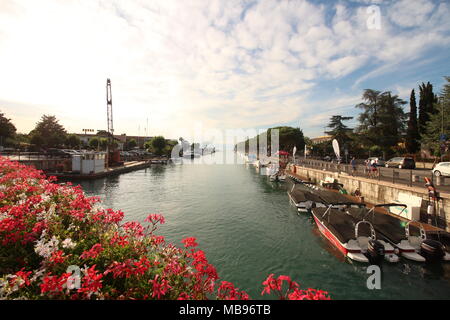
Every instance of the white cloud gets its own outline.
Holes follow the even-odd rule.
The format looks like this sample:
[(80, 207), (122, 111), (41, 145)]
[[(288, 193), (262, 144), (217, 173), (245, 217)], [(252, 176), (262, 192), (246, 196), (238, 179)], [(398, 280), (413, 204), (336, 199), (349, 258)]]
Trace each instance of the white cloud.
[[(378, 67), (360, 78), (357, 84), (388, 71), (401, 62), (420, 58), (428, 48), (448, 48), (450, 27), (444, 18), (450, 7), (442, 3), (438, 6), (424, 0), (406, 4), (414, 16), (404, 16), (404, 8), (398, 2), (382, 1), (384, 16), (381, 30), (367, 30), (365, 1), (360, 1), (355, 8), (347, 2), (339, 2), (335, 5), (318, 5), (304, 0), (292, 1), (202, 1), (109, 1), (93, 0), (88, 2), (45, 0), (3, 0), (0, 5), (0, 101), (4, 102), (1, 108), (18, 121), (18, 128), (23, 131), (31, 130), (32, 123), (21, 116), (15, 117), (14, 105), (40, 105), (45, 112), (58, 115), (69, 130), (78, 132), (87, 125), (100, 129), (105, 126), (105, 83), (107, 76), (112, 79), (116, 132), (142, 133), (148, 116), (150, 123), (150, 133), (177, 137), (195, 121), (202, 121), (205, 125), (223, 128), (262, 126), (290, 122), (301, 116), (311, 116), (311, 112), (329, 112), (319, 103), (315, 105), (308, 102), (321, 100), (311, 96), (311, 90), (320, 87), (322, 81), (338, 81), (369, 64)], [(415, 26), (413, 31), (398, 28)], [(422, 25), (413, 25), (413, 21), (423, 21)], [(416, 10), (419, 4), (423, 5), (424, 11)]]
[(425, 23), (428, 18), (429, 14), (433, 11), (435, 5), (431, 2), (426, 0), (400, 0), (395, 3), (389, 11), (389, 16), (392, 21), (398, 25), (402, 27), (412, 27), (419, 26)]

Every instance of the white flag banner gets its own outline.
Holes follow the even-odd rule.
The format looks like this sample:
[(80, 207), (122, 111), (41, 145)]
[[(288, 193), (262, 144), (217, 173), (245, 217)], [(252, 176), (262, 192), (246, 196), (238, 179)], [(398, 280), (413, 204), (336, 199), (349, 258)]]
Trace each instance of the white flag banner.
[(332, 142), (334, 152), (335, 152), (337, 159), (340, 159), (340, 155), (339, 144), (337, 140), (335, 138)]

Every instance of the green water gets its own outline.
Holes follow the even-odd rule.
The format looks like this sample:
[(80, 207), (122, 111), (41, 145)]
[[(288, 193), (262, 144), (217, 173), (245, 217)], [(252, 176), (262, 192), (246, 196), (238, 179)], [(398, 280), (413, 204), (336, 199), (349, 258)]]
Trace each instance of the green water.
[(80, 183), (87, 194), (101, 197), (105, 206), (123, 210), (127, 220), (143, 221), (149, 213), (163, 213), (167, 223), (161, 227), (159, 232), (168, 240), (179, 245), (182, 238), (192, 236), (197, 238), (200, 248), (204, 250), (209, 261), (216, 266), (221, 278), (232, 282), (239, 288), (247, 291), (252, 298), (261, 299), (262, 282), (271, 273), (288, 275), (300, 283), (303, 288), (312, 287), (329, 291), (333, 299), (450, 299), (450, 263), (428, 266), (401, 259), (398, 264), (383, 264), (381, 290), (368, 290), (366, 284), (368, 276), (365, 265), (348, 262), (321, 237), (310, 216), (297, 214), (296, 210), (290, 206), (284, 185), (270, 182), (267, 176), (260, 175), (253, 166), (233, 165), (182, 164), (178, 165), (156, 165), (147, 169), (112, 177)]

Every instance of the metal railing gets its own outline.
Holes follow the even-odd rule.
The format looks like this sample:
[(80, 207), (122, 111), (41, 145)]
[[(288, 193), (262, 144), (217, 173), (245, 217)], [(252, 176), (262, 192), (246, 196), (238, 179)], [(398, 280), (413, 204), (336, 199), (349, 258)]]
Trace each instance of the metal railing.
[(412, 187), (424, 187), (426, 177), (430, 179), (438, 186), (442, 189), (450, 190), (450, 178), (440, 177), (438, 179), (433, 175), (431, 170), (401, 169), (381, 167), (377, 167), (375, 172), (370, 168), (363, 165), (357, 165), (354, 167), (348, 164), (340, 164), (317, 160), (306, 159), (296, 159), (295, 164), (303, 167), (332, 172), (344, 173), (353, 176), (398, 184), (406, 185)]
[(12, 152), (0, 152), (0, 156), (16, 161), (25, 161), (40, 160), (53, 159), (51, 160), (57, 159), (63, 157), (53, 156), (40, 152), (26, 152), (14, 151)]

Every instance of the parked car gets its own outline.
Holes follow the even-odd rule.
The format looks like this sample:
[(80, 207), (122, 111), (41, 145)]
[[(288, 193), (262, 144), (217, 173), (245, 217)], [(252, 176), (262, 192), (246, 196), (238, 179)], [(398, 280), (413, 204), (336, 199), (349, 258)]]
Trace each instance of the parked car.
[(379, 166), (385, 166), (385, 160), (380, 157), (370, 157), (367, 159), (368, 163), (371, 163), (372, 160), (376, 160), (375, 161), (378, 167)]
[(413, 158), (407, 157), (394, 157), (386, 162), (385, 165), (387, 168), (392, 167), (398, 168), (401, 169), (415, 169), (415, 162)]
[(66, 151), (59, 149), (49, 148), (45, 153), (48, 157), (65, 158), (69, 158), (73, 155), (72, 154)]
[(441, 162), (437, 164), (432, 170), (433, 175), (437, 177), (440, 176), (450, 176), (450, 162)]
[(62, 151), (69, 154), (74, 155), (80, 155), (81, 153), (76, 150), (70, 149), (64, 149), (60, 150)]

